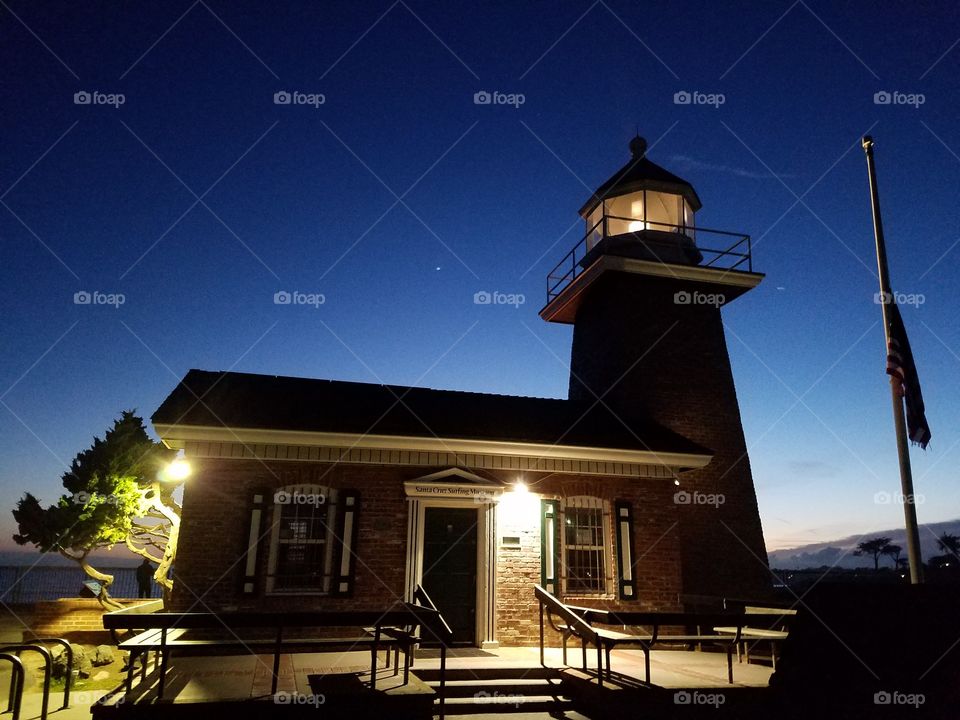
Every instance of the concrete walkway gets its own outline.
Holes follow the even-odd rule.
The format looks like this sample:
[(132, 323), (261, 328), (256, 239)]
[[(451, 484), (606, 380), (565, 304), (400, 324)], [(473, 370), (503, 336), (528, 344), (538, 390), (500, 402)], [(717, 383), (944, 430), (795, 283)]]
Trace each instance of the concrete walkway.
[[(192, 703), (259, 698), (269, 695), (271, 664), (270, 656), (174, 657), (169, 671), (167, 699), (177, 703)], [(720, 653), (664, 650), (653, 652), (651, 660), (652, 683), (662, 688), (677, 689), (724, 689), (767, 686), (772, 670), (767, 666), (734, 662), (734, 686), (726, 682), (726, 656)], [(476, 669), (483, 684), (477, 694), (491, 703), (499, 698), (515, 696), (518, 683), (543, 672), (539, 662), (539, 648), (502, 648), (495, 651), (483, 651), (476, 649), (454, 650), (448, 655), (447, 671), (465, 679), (456, 682), (467, 683)], [(282, 656), (279, 691), (307, 696), (313, 692), (307, 678), (325, 674), (354, 673), (362, 681), (369, 672), (369, 654), (364, 652), (343, 653), (306, 653)], [(97, 690), (72, 692), (70, 709), (60, 709), (63, 694), (53, 693), (50, 699), (50, 720), (89, 720), (91, 708), (107, 691)], [(643, 654), (637, 650), (615, 650), (612, 654), (612, 671), (630, 684), (640, 684), (644, 677)], [(512, 708), (509, 716), (518, 720), (554, 717), (587, 720), (586, 716), (572, 709), (561, 712), (524, 712), (522, 708)], [(421, 649), (412, 672), (422, 671), (425, 675), (440, 668), (437, 650)], [(40, 716), (40, 694), (32, 692), (25, 695), (21, 719), (32, 720)], [(417, 691), (412, 688), (402, 689), (390, 669), (378, 677), (378, 689), (406, 692)], [(560, 649), (549, 648), (546, 652), (547, 668), (564, 669)], [(577, 672), (583, 681), (595, 683), (595, 654), (588, 652), (588, 673)], [(490, 709), (474, 702), (476, 706), (461, 708), (457, 714), (483, 714), (490, 718)], [(580, 648), (567, 654), (573, 670), (580, 670)], [(150, 692), (135, 686), (134, 699), (147, 700)]]

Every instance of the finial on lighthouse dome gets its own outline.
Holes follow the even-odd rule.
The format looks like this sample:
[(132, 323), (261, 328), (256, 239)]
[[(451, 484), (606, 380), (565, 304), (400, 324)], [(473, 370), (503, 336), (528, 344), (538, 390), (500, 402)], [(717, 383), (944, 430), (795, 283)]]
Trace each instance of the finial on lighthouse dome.
[(647, 140), (638, 134), (629, 142), (629, 148), (634, 159), (644, 159), (647, 148)]

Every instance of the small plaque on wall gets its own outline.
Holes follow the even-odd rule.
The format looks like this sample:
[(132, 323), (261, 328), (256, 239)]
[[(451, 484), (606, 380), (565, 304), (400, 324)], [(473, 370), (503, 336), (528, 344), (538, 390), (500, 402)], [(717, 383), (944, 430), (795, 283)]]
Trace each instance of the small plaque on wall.
[(520, 536), (503, 536), (501, 542), (503, 546), (518, 547), (520, 546)]

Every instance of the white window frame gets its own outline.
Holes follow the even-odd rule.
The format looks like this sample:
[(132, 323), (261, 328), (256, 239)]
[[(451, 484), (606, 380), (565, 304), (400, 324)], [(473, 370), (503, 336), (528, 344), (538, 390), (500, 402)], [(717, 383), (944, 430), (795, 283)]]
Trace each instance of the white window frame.
[[(318, 485), (291, 485), (275, 489), (271, 511), (271, 535), (265, 593), (272, 595), (330, 595), (334, 572), (334, 553), (337, 516), (336, 489)], [(280, 514), (285, 505), (276, 503), (276, 498), (280, 493), (322, 496), (326, 499), (323, 504), (314, 506), (318, 512), (326, 512), (327, 535), (322, 539), (315, 538), (304, 541), (288, 541), (280, 537), (282, 523)], [(322, 572), (322, 585), (318, 587), (289, 588), (277, 587), (276, 576), (279, 560), (279, 552), (281, 544), (325, 544), (325, 548)]]
[[(611, 597), (614, 580), (613, 573), (613, 536), (611, 532), (611, 511), (609, 501), (598, 497), (581, 495), (561, 498), (559, 513), (559, 560), (561, 588), (564, 597)], [(566, 522), (568, 509), (583, 508), (599, 509), (601, 514), (603, 546), (573, 546), (576, 548), (601, 549), (604, 564), (602, 589), (594, 591), (586, 591), (582, 589), (568, 589)]]

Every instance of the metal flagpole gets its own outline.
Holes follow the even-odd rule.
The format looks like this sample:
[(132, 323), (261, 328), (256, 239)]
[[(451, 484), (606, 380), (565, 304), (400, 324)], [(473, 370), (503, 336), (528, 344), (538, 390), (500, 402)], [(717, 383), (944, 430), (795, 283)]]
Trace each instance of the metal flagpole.
[[(892, 375), (890, 381), (899, 465), (911, 580), (912, 585), (923, 583), (923, 570), (915, 502), (907, 432), (904, 414), (904, 400), (898, 390), (896, 380)], [(879, 276), (880, 294), (886, 344), (888, 351), (890, 347), (890, 305), (893, 301), (881, 218), (873, 152), (873, 138), (865, 135), (861, 140), (867, 161)]]

